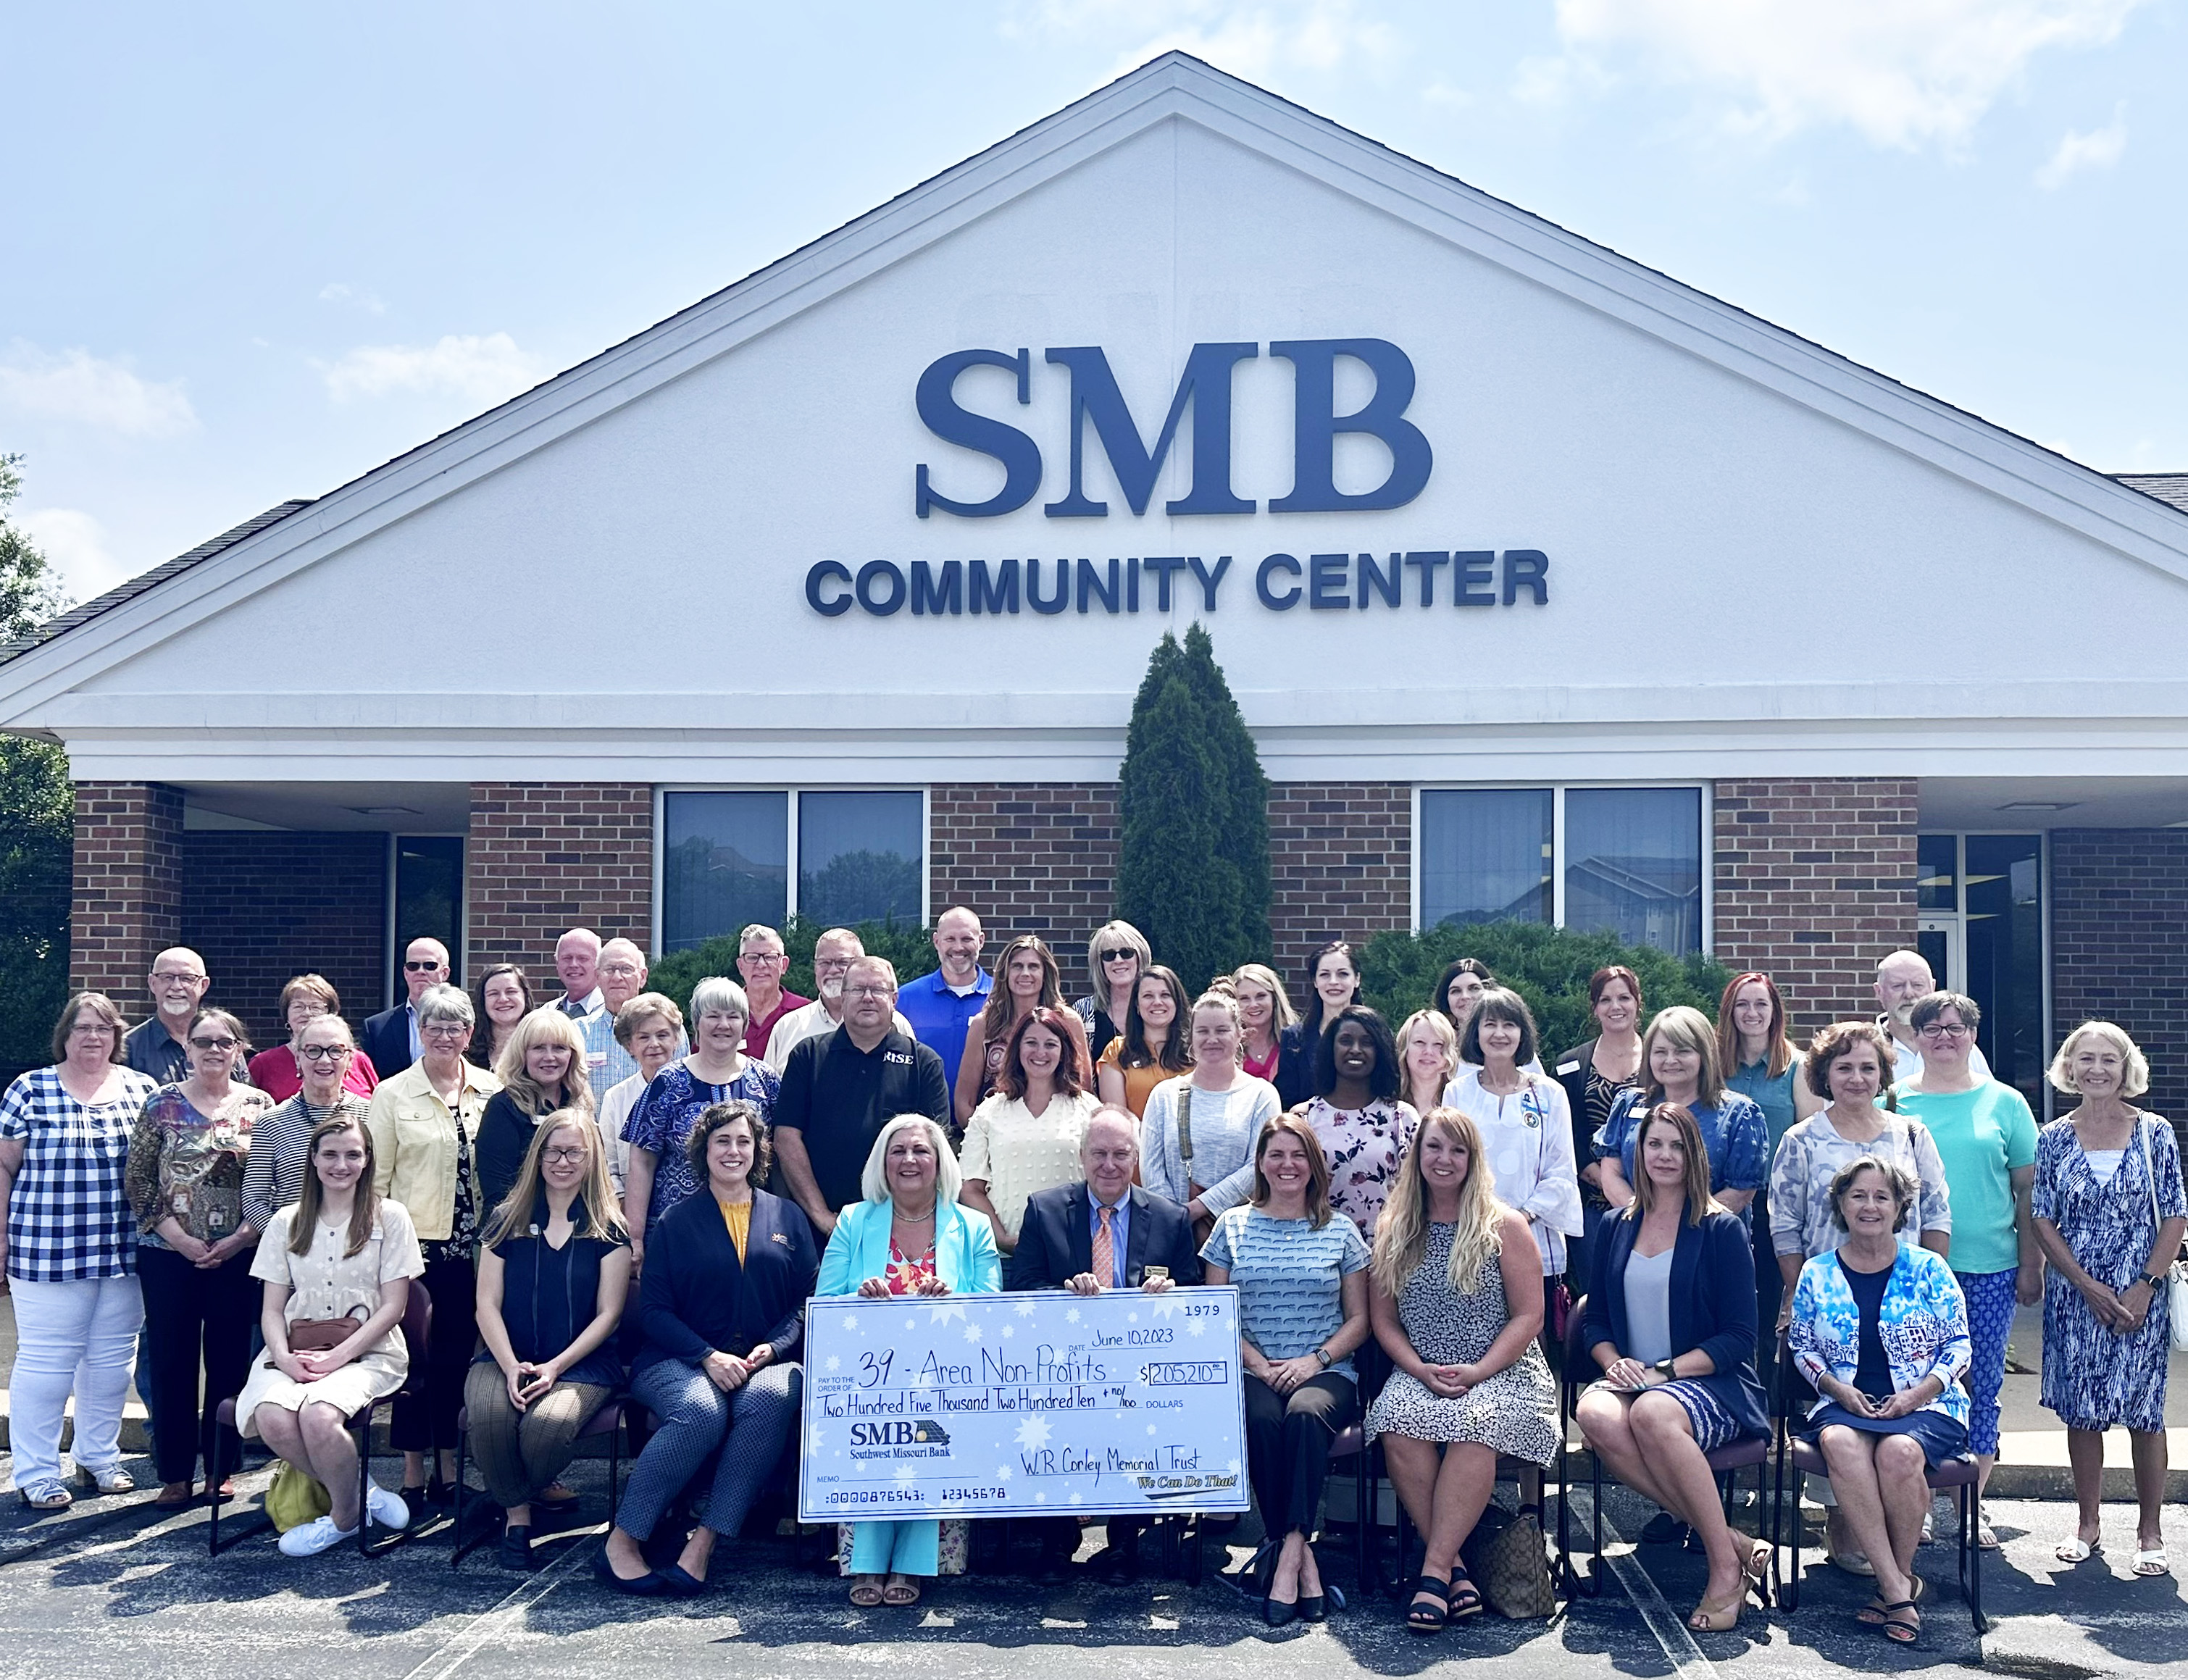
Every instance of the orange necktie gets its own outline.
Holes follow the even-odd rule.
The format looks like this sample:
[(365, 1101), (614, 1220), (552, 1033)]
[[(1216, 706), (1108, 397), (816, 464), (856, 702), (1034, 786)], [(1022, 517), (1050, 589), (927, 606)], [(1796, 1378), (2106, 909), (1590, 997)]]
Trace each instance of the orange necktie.
[(1114, 1285), (1115, 1261), (1113, 1229), (1114, 1210), (1110, 1206), (1097, 1206), (1099, 1222), (1093, 1241), (1091, 1271), (1104, 1288)]

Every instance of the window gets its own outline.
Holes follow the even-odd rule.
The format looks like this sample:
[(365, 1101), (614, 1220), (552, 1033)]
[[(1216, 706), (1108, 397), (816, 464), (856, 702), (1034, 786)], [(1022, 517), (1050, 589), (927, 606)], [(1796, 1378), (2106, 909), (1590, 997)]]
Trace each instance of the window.
[(1581, 930), (1611, 932), (1625, 942), (1682, 955), (1701, 950), (1701, 898), (1700, 793), (1697, 788), (1587, 788), (1566, 792), (1563, 925)]
[(389, 1003), (409, 995), (400, 966), (409, 941), (420, 938), (437, 939), (449, 950), (456, 974), (462, 974), (465, 841), (462, 837), (400, 836), (393, 839), (394, 865), (390, 939), (389, 986), (385, 994)]
[(794, 791), (671, 791), (662, 795), (661, 949), (680, 950), (757, 922), (780, 926), (792, 914), (831, 924), (894, 918), (914, 924), (924, 920), (924, 800), (919, 791), (800, 792)]
[(1508, 919), (1545, 922), (1553, 919), (1554, 793), (1548, 789), (1433, 790), (1421, 794), (1421, 920), (1424, 926), (1469, 924)]
[(1704, 949), (1706, 882), (1703, 790), (1693, 786), (1426, 789), (1419, 794), (1419, 922), (1425, 927), (1519, 919), (1615, 934), (1622, 940), (1683, 955)]

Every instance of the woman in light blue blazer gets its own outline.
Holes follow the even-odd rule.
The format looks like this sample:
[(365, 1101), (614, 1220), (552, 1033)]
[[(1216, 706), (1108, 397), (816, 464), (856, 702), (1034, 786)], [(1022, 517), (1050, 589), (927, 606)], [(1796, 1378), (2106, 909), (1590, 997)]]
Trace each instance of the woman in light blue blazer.
[[(854, 1294), (868, 1298), (1001, 1293), (1001, 1266), (990, 1221), (956, 1204), (961, 1180), (958, 1163), (941, 1128), (924, 1114), (896, 1115), (883, 1128), (870, 1153), (861, 1180), (865, 1199), (841, 1212), (822, 1260), (815, 1293), (820, 1297)], [(931, 1519), (866, 1521), (853, 1525), (850, 1600), (856, 1607), (908, 1606), (917, 1603), (922, 1590), (913, 1577), (939, 1574), (940, 1524)]]

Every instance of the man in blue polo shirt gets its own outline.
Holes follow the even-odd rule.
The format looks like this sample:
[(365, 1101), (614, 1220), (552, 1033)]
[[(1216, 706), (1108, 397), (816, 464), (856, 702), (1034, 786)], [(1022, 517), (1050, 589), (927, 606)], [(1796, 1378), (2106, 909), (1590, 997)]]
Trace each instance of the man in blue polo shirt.
[(970, 908), (957, 906), (946, 910), (938, 920), (932, 939), (941, 967), (905, 984), (899, 994), (898, 1010), (911, 1024), (916, 1040), (934, 1050), (942, 1061), (945, 1077), (953, 1091), (971, 1020), (984, 1008), (992, 988), (992, 978), (980, 968), (978, 960), (984, 944), (984, 931), (978, 916)]

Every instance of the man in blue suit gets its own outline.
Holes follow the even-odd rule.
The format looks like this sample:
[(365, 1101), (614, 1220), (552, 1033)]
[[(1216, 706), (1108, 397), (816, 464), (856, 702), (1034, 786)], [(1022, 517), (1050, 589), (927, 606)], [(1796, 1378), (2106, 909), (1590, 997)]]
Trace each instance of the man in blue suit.
[[(1178, 1284), (1198, 1285), (1203, 1274), (1190, 1220), (1181, 1206), (1133, 1183), (1138, 1165), (1137, 1122), (1127, 1109), (1105, 1105), (1089, 1119), (1080, 1150), (1083, 1182), (1038, 1192), (1028, 1200), (1007, 1283), (1012, 1291), (1058, 1289), (1091, 1295), (1108, 1288), (1134, 1288), (1158, 1294)], [(1108, 1545), (1086, 1564), (1089, 1571), (1113, 1581), (1129, 1581), (1136, 1572), (1141, 1519), (1116, 1516), (1108, 1519)], [(1046, 1576), (1056, 1576), (1077, 1548), (1076, 1519), (1063, 1518), (1050, 1520), (1044, 1530)]]
[(409, 1068), (421, 1055), (414, 1006), (425, 990), (450, 980), (449, 954), (438, 939), (423, 937), (410, 940), (405, 950), (403, 976), (408, 993), (405, 1002), (368, 1018), (356, 1034), (358, 1047), (370, 1059), (375, 1072), (383, 1081)]

